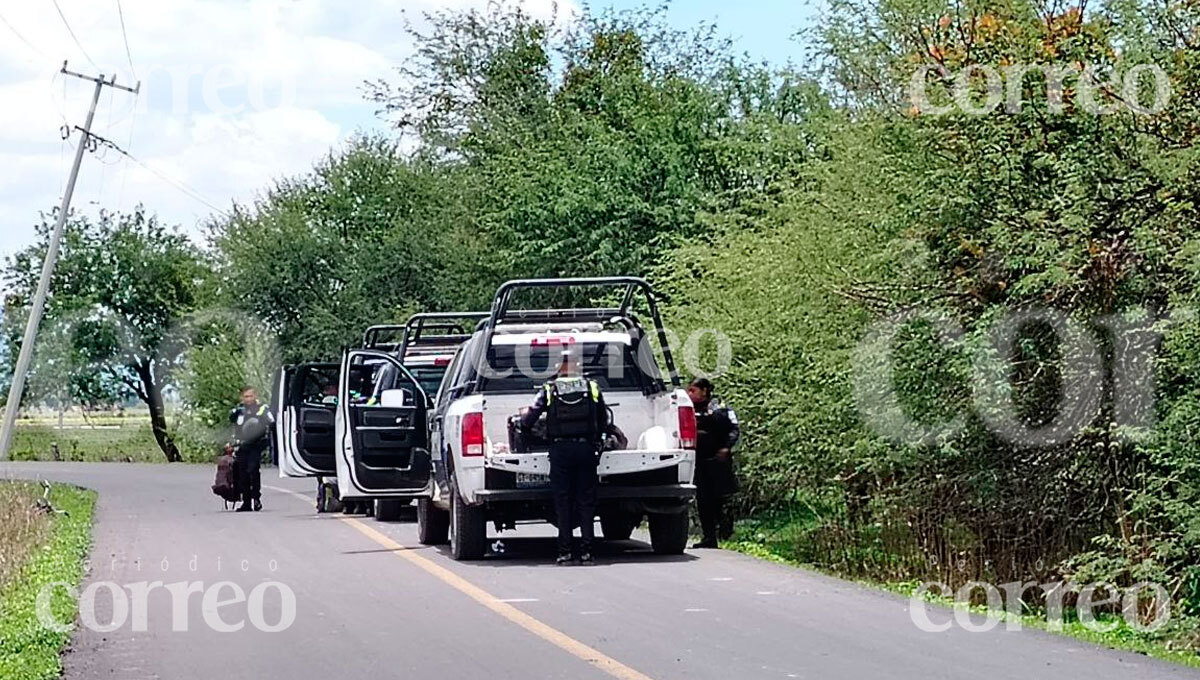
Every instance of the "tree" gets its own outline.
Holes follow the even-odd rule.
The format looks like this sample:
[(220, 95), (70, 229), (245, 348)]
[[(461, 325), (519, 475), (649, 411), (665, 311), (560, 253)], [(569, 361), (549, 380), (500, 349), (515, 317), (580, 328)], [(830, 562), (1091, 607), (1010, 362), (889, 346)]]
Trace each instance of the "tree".
[[(806, 560), (875, 577), (1010, 580), (1048, 568), (1079, 581), (1162, 582), (1189, 612), (1200, 608), (1200, 555), (1196, 437), (1200, 324), (1196, 322), (1198, 193), (1196, 102), (1200, 100), (1200, 18), (1193, 3), (1120, 2), (1089, 9), (1080, 3), (835, 1), (817, 36), (823, 79), (838, 109), (827, 125), (808, 130), (817, 152), (796, 160), (760, 214), (721, 210), (716, 247), (695, 243), (675, 252), (661, 271), (675, 294), (672, 307), (684, 328), (731, 328), (738, 358), (724, 386), (744, 408), (749, 449), (746, 503), (756, 510), (775, 509), (802, 498), (809, 518), (800, 546)], [(1062, 345), (1043, 323), (1023, 328), (1010, 355), (989, 354), (998, 370), (971, 376), (967, 348), (986, 348), (991, 325), (1010, 311), (1032, 306), (1052, 308), (1086, 329), (1105, 368), (1089, 375), (1102, 394), (1070, 439), (1032, 445), (1002, 436), (987, 425), (991, 406), (971, 397), (972, 389), (1007, 390), (1024, 426), (1034, 429), (1083, 400), (1069, 391), (1061, 370)], [(912, 323), (891, 343), (891, 378), (868, 389), (893, 391), (905, 416), (930, 427), (957, 419), (962, 426), (928, 441), (895, 440), (874, 430), (853, 389), (855, 370), (882, 358), (854, 353), (874, 321), (911, 311), (949, 319), (963, 329), (963, 344), (940, 342), (927, 326)], [(1052, 88), (1036, 70), (1013, 83), (1023, 106), (978, 116), (957, 108), (935, 115), (905, 99), (914, 75), (925, 70), (930, 102), (944, 105), (965, 69), (1019, 65), (1067, 68), (1062, 110), (1056, 110)], [(1081, 107), (1077, 94), (1090, 85), (1079, 64), (1088, 64), (1102, 82), (1139, 64), (1156, 64), (1170, 78), (1171, 100), (1159, 113), (1131, 111), (1121, 90), (1097, 88), (1096, 103), (1118, 109), (1101, 115)], [(1111, 376), (1118, 350), (1132, 346), (1144, 367), (1135, 389), (1154, 391), (1153, 403), (1138, 405), (1143, 424), (1130, 425)], [(984, 102), (988, 82), (981, 76), (964, 80), (971, 103)], [(1161, 352), (1144, 338), (1163, 332)], [(1137, 332), (1114, 336), (1105, 323)]]
[(332, 359), (361, 338), (368, 325), (402, 321), (416, 309), (449, 309), (460, 303), (480, 304), (469, 292), (470, 284), (456, 273), (484, 259), (485, 240), (465, 235), (458, 189), (438, 171), (421, 162), (401, 159), (393, 142), (362, 137), (320, 163), (310, 175), (281, 182), (255, 205), (238, 208), (230, 218), (216, 221), (210, 228), (212, 246), (220, 262), (218, 300), (256, 320), (276, 335), (286, 362)]
[(470, 225), (493, 246), (486, 261), (498, 264), (498, 277), (646, 274), (675, 240), (697, 237), (701, 233), (699, 217), (714, 195), (759, 179), (744, 167), (732, 167), (743, 158), (731, 144), (744, 119), (757, 112), (750, 84), (762, 71), (741, 62), (710, 25), (686, 32), (668, 28), (662, 10), (596, 13), (588, 10), (576, 17), (541, 20), (528, 16), (515, 3), (493, 2), (485, 9), (427, 15), (428, 30), (412, 33), (416, 54), (399, 69), (398, 84), (372, 83), (372, 97), (385, 107), (401, 134), (419, 144), (417, 153), (454, 172), (466, 188)]
[[(68, 365), (75, 398), (108, 400), (117, 395), (133, 395), (147, 405), (154, 438), (169, 462), (182, 460), (167, 420), (163, 390), (172, 384), (186, 348), (180, 337), (189, 315), (196, 310), (197, 294), (211, 270), (201, 252), (188, 238), (140, 209), (128, 214), (101, 213), (94, 220), (74, 213), (69, 219), (47, 306), (45, 326), (68, 355), (59, 359)], [(3, 273), (10, 292), (5, 302), (5, 319), (22, 318), (35, 291), (54, 215), (47, 215), (37, 228), (41, 241), (11, 258)], [(9, 349), (14, 354), (20, 346), (15, 324), (10, 324)], [(54, 361), (42, 361), (38, 364), (49, 372)]]

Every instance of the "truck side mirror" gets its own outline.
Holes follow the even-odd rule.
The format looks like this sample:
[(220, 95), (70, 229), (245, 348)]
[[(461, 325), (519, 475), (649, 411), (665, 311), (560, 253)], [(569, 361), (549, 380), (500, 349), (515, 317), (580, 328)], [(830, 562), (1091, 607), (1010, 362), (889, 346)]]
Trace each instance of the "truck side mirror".
[(413, 403), (412, 393), (405, 389), (394, 389), (382, 391), (380, 398), (380, 406), (387, 408), (403, 408)]

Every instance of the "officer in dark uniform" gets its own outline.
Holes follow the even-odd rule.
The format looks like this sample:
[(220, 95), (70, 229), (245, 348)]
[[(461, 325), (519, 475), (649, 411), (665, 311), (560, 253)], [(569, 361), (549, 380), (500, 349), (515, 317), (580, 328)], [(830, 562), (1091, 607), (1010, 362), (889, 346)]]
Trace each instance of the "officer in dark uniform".
[[(544, 412), (547, 416), (546, 431), (550, 446), (550, 479), (557, 517), (558, 537), (558, 566), (572, 564), (576, 556), (582, 565), (593, 565), (592, 550), (598, 481), (597, 471), (603, 437), (610, 419), (598, 383), (583, 376), (579, 354), (567, 349), (557, 377), (543, 386), (533, 406), (522, 414), (521, 425), (526, 432), (532, 429)], [(574, 527), (577, 523), (581, 528), (581, 540), (577, 554), (572, 551)]]
[(697, 378), (690, 383), (687, 389), (696, 413), (698, 437), (696, 478), (698, 511), (704, 539), (693, 547), (699, 549), (714, 549), (718, 547), (718, 539), (725, 530), (723, 505), (726, 499), (737, 491), (737, 482), (732, 463), (732, 450), (740, 438), (740, 428), (736, 413), (713, 396), (714, 385), (706, 378)]
[(260, 402), (255, 388), (247, 387), (242, 390), (242, 403), (231, 412), (230, 421), (234, 425), (237, 444), (236, 462), (238, 474), (238, 485), (242, 495), (243, 503), (236, 512), (261, 511), (261, 467), (263, 454), (269, 446), (269, 435), (274, 423), (274, 418), (268, 407)]

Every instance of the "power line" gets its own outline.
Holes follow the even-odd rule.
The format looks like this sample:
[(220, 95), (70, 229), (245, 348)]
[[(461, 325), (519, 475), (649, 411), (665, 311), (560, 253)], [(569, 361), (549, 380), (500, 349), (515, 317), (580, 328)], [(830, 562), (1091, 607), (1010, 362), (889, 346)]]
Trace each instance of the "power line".
[(87, 58), (94, 68), (100, 71), (100, 68), (84, 48), (71, 27), (64, 13), (59, 4), (58, 0), (51, 0), (69, 34), (85, 58)]
[(21, 34), (1, 13), (0, 16), (0, 21), (22, 42), (32, 50), (44, 58), (50, 59), (49, 57)]
[[(127, 149), (133, 149), (133, 141), (137, 120), (138, 107), (140, 93), (135, 96), (134, 106), (131, 115), (130, 127), (128, 139), (126, 145)], [(120, 191), (118, 197), (118, 211), (123, 210), (125, 203), (125, 193), (129, 172), (127, 166), (122, 174)]]
[(134, 80), (138, 80), (135, 67), (134, 67), (129, 44), (121, 0), (116, 0), (125, 49), (131, 72)]
[(228, 212), (216, 206), (190, 187), (156, 170), (115, 143), (95, 133), (88, 133), (88, 137), (101, 145), (111, 149), (126, 157), (159, 179), (171, 185), (183, 193), (217, 213), (225, 217), (231, 217)]

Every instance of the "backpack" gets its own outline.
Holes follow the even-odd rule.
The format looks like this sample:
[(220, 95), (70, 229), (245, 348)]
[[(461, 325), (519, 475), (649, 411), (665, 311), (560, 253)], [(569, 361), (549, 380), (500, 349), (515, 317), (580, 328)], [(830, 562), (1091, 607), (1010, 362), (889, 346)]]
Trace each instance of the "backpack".
[(217, 459), (217, 470), (215, 482), (212, 487), (212, 492), (223, 499), (227, 503), (236, 503), (239, 499), (235, 461), (232, 455), (225, 453)]

